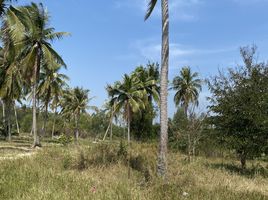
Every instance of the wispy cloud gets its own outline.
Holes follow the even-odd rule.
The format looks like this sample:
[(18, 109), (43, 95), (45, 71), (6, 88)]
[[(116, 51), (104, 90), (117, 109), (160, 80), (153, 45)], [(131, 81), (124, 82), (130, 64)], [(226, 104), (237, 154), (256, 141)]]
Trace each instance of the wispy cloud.
[[(170, 0), (169, 7), (171, 19), (175, 20), (190, 21), (195, 20), (197, 19), (196, 12), (196, 8), (203, 3), (202, 0)], [(144, 14), (144, 16), (147, 9), (147, 5), (149, 1), (150, 0), (116, 0), (114, 4), (115, 7), (119, 9), (126, 8), (133, 8), (138, 10)], [(161, 15), (161, 8), (160, 1), (159, 1), (152, 15), (152, 17), (160, 17)]]
[[(171, 42), (170, 45), (170, 69), (176, 69), (179, 67), (177, 66), (189, 65), (191, 64), (191, 60), (199, 56), (211, 55), (212, 56), (216, 54), (221, 54), (237, 50), (237, 47), (227, 47), (211, 49), (205, 49), (187, 46), (188, 45), (184, 45), (177, 43)], [(155, 40), (153, 39), (149, 39), (147, 40), (138, 40), (132, 44), (131, 45), (130, 49), (131, 48), (133, 52), (134, 52), (145, 60), (157, 61), (160, 62), (161, 58), (161, 44)]]
[(268, 0), (232, 0), (233, 2), (243, 5), (249, 5), (259, 3), (268, 3)]

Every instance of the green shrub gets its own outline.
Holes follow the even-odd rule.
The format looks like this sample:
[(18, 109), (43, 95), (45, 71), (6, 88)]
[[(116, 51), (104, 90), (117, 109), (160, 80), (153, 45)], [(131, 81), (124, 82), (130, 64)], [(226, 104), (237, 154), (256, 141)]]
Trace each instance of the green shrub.
[(68, 154), (66, 154), (63, 158), (62, 165), (64, 170), (65, 168), (65, 170), (68, 169), (69, 169), (72, 163), (72, 157)]
[(73, 142), (73, 137), (67, 136), (63, 134), (59, 136), (58, 139), (57, 139), (60, 144), (65, 145), (69, 144), (69, 143)]
[(126, 158), (128, 153), (127, 148), (127, 146), (121, 141), (120, 140), (119, 150), (118, 148), (117, 156), (120, 158)]
[(79, 171), (81, 171), (87, 168), (87, 160), (85, 156), (84, 151), (80, 151), (78, 156), (77, 165), (78, 166), (76, 166)]

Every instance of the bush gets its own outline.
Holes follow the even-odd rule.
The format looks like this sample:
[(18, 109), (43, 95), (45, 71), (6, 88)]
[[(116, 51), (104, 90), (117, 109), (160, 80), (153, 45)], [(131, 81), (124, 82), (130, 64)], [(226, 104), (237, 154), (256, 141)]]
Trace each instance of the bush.
[(120, 140), (119, 150), (118, 148), (117, 156), (121, 158), (126, 158), (128, 153), (126, 145), (121, 141)]
[(79, 154), (77, 162), (77, 166), (76, 166), (79, 171), (81, 171), (87, 168), (87, 160), (83, 151), (80, 151)]
[(62, 135), (59, 136), (57, 140), (60, 144), (65, 145), (69, 144), (69, 143), (73, 142), (73, 137), (67, 136), (62, 134)]

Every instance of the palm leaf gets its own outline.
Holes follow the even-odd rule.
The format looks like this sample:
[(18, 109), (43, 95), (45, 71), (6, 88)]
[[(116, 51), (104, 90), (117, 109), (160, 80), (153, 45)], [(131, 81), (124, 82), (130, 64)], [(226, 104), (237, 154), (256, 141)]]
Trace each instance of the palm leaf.
[(157, 1), (158, 0), (150, 0), (148, 4), (148, 8), (145, 16), (145, 20), (147, 20), (149, 18), (153, 11), (156, 5)]

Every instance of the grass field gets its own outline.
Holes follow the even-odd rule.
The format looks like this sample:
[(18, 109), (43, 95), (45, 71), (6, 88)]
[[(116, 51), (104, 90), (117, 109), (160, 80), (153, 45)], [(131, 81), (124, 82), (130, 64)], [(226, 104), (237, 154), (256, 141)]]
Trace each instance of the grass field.
[[(15, 156), (23, 153), (18, 150), (0, 150), (1, 155), (0, 160), (0, 199), (6, 200), (13, 199), (17, 200), (42, 199), (80, 200), (87, 199), (101, 199), (105, 200), (109, 199), (113, 200), (120, 199), (162, 200), (169, 199), (190, 199), (233, 200), (237, 199), (246, 200), (255, 200), (268, 199), (268, 163), (263, 162), (248, 164), (248, 169), (242, 173), (239, 168), (239, 163), (234, 160), (220, 159), (208, 159), (199, 157), (193, 162), (189, 164), (186, 160), (186, 156), (179, 153), (169, 152), (169, 166), (167, 178), (164, 180), (158, 179), (155, 174), (156, 170), (155, 160), (156, 161), (157, 148), (156, 144), (142, 144), (132, 143), (131, 150), (127, 152), (127, 148), (119, 142), (107, 143), (92, 143), (91, 141), (81, 140), (78, 145), (72, 144), (65, 146), (46, 144), (40, 149), (34, 150), (29, 156)], [(31, 141), (24, 138), (13, 143), (13, 146), (20, 146), (21, 143), (23, 147)], [(128, 178), (128, 157), (130, 157), (130, 178)], [(5, 142), (1, 142), (0, 146), (11, 146)], [(5, 154), (12, 158), (7, 159), (3, 159)]]

